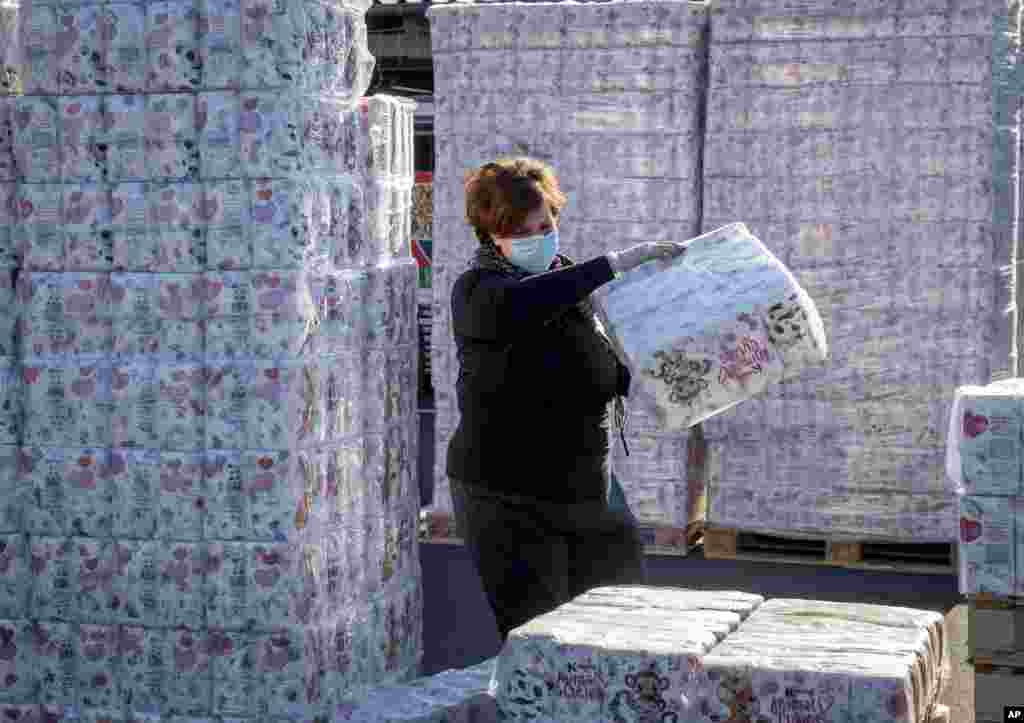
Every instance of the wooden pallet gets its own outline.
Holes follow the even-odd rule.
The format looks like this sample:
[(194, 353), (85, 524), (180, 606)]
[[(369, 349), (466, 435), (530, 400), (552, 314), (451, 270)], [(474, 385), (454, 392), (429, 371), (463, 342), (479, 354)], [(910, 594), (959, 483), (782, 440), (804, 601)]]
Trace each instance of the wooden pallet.
[(1013, 610), (1024, 608), (1024, 596), (999, 596), (987, 593), (980, 593), (967, 595), (969, 604), (978, 609), (993, 610)]
[(707, 527), (704, 532), (704, 553), (706, 558), (775, 562), (787, 564), (800, 564), (834, 566), (856, 569), (924, 574), (957, 574), (956, 554), (957, 546), (952, 543), (902, 543), (872, 540), (840, 541), (823, 537), (771, 534), (720, 527)]
[[(686, 528), (664, 527), (641, 525), (640, 532), (646, 554), (655, 555), (686, 556), (696, 548), (703, 531), (703, 522), (694, 522)], [(424, 509), (420, 511), (419, 542), (426, 544), (439, 544), (460, 545), (465, 544), (456, 529), (454, 517), (449, 513), (441, 511)]]

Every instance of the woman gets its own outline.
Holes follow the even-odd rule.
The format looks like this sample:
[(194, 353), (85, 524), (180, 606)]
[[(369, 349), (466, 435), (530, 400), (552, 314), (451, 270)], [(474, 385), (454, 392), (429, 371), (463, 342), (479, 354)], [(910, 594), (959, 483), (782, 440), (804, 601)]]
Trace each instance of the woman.
[[(466, 215), (481, 243), (469, 268), (454, 282), (451, 299), (453, 328), (460, 366), (457, 387), (460, 420), (448, 447), (447, 464), (457, 525), (481, 578), (504, 644), (509, 631), (597, 586), (645, 583), (646, 571), (638, 528), (609, 470), (608, 404), (614, 399), (624, 446), (622, 395), (627, 395), (631, 377), (596, 324), (588, 296), (594, 289), (643, 262), (682, 255), (684, 246), (674, 243), (643, 243), (577, 265), (558, 251), (558, 216), (567, 201), (550, 166), (527, 157), (488, 163), (466, 176)], [(609, 490), (621, 498), (617, 506), (608, 505)]]

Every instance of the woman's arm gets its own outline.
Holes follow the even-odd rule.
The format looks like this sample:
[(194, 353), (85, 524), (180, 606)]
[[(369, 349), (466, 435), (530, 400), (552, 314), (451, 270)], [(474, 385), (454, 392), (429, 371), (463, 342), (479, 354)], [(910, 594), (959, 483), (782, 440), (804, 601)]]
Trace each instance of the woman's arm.
[(622, 362), (617, 360), (619, 372), (617, 388), (616, 392), (617, 396), (628, 397), (631, 383), (631, 374), (628, 368)]
[(538, 327), (579, 302), (601, 285), (611, 280), (614, 274), (607, 256), (600, 256), (583, 263), (518, 280), (498, 275), (464, 275), (455, 284), (451, 295), (453, 330), (455, 334), (482, 340), (511, 340), (523, 333)]

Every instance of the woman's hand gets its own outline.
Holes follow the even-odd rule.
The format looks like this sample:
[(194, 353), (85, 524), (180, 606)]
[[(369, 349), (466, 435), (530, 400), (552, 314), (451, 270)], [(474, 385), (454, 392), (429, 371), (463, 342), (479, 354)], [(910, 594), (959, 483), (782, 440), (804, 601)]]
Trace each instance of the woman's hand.
[(651, 260), (660, 259), (668, 260), (679, 256), (685, 253), (686, 247), (682, 242), (644, 242), (616, 252), (611, 252), (607, 255), (614, 271), (618, 273), (623, 273)]

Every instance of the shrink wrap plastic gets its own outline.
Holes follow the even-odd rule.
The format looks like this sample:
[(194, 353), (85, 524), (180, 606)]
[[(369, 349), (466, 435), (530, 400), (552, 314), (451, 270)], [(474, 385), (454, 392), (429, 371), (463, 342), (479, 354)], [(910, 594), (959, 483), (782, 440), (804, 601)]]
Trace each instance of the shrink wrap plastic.
[(0, 329), (0, 543), (7, 562), (0, 574), (0, 617), (14, 651), (0, 695), (6, 707), (63, 719), (220, 718), (293, 721), (330, 716), (375, 685), (416, 678), (421, 655), (422, 607), (416, 535), (415, 302), (417, 270), (407, 242), (412, 180), (412, 103), (387, 96), (362, 99), (374, 62), (366, 49), (365, 2), (215, 0), (71, 5), (35, 0), (20, 5), (19, 96), (0, 96), (0, 302), (7, 301)]
[[(956, 478), (943, 473), (944, 443), (956, 386), (984, 384), (1015, 374), (1013, 243), (1019, 235), (1014, 214), (1018, 196), (1019, 17), (1012, 5), (971, 0), (953, 3), (914, 2), (895, 8), (817, 0), (784, 5), (762, 0), (723, 0), (712, 12), (703, 190), (703, 230), (712, 230), (741, 217), (756, 237), (773, 241), (772, 251), (816, 302), (829, 340), (831, 364), (765, 391), (769, 399), (808, 405), (799, 418), (768, 414), (758, 427), (748, 423), (749, 404), (708, 421), (705, 433), (722, 465), (719, 483), (710, 488), (708, 523), (752, 531), (944, 543), (957, 541)], [(814, 415), (832, 428), (830, 440), (807, 431), (805, 420)], [(986, 471), (978, 469), (976, 484), (989, 484)], [(769, 458), (757, 459), (757, 448), (770, 450)]]
[(1024, 416), (1024, 382), (1018, 379), (1009, 379), (983, 386), (973, 385), (956, 388), (946, 444), (946, 474), (959, 495), (959, 538), (960, 592), (973, 595), (981, 593), (1003, 597), (1024, 595), (1024, 472), (1021, 465), (1021, 451), (1024, 446), (1022, 423)]
[(802, 367), (826, 362), (828, 351), (824, 330), (813, 301), (775, 257), (743, 224), (732, 224), (686, 242), (687, 253), (669, 262), (651, 261), (598, 288), (593, 295), (598, 313), (618, 354), (633, 374), (630, 395), (645, 402), (665, 430), (682, 430), (763, 391), (768, 385), (799, 373)]

